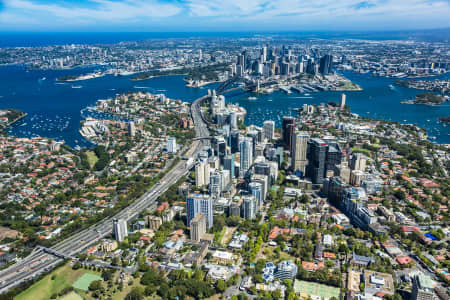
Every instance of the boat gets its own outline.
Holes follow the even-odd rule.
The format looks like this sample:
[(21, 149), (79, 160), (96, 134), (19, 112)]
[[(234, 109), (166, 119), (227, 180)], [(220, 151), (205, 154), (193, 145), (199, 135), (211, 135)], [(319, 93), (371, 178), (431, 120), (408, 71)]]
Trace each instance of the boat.
[(308, 93), (303, 94), (306, 96), (310, 96), (310, 94)]
[(257, 97), (256, 97), (250, 96), (252, 97), (248, 97), (248, 100), (257, 100)]
[(273, 100), (272, 99), (268, 99), (268, 102), (272, 102)]
[(71, 88), (75, 89), (79, 89), (83, 87), (81, 86), (76, 86), (72, 85)]

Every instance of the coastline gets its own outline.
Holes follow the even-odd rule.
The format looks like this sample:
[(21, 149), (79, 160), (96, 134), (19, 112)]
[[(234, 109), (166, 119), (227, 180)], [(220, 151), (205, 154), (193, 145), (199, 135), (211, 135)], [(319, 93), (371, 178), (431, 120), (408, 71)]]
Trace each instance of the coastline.
[(0, 130), (3, 130), (11, 126), (27, 116), (29, 114), (25, 112), (21, 112), (21, 115), (15, 119), (7, 123), (3, 126), (1, 126)]

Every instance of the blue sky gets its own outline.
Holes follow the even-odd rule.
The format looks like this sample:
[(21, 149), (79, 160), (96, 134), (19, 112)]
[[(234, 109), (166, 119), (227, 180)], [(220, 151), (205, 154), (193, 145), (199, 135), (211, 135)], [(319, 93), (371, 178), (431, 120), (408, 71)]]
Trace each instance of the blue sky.
[(299, 0), (120, 0), (0, 0), (0, 31), (129, 31), (150, 32), (173, 31), (239, 31), (306, 31), (351, 30), (355, 31), (374, 30), (394, 30), (439, 28), (450, 27), (450, 0)]

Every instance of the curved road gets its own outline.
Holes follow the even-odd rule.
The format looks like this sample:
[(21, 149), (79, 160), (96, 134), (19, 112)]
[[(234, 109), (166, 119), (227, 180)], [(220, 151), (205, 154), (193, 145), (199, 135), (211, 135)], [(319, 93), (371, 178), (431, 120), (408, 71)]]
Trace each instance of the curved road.
[[(113, 218), (121, 218), (130, 221), (134, 219), (145, 209), (154, 209), (156, 206), (156, 199), (162, 194), (171, 186), (188, 173), (193, 164), (192, 162), (188, 165), (186, 161), (180, 161), (154, 186), (138, 199), (114, 216), (106, 218), (98, 223), (77, 233), (53, 246), (51, 250), (65, 257), (71, 257), (93, 245), (113, 231)], [(6, 269), (0, 272), (0, 293), (6, 292), (13, 287), (17, 286), (30, 279), (50, 270), (63, 260), (63, 259), (45, 252), (40, 248), (36, 248), (30, 255)], [(191, 114), (194, 124), (196, 133), (196, 137), (209, 137), (209, 131), (201, 113), (201, 103), (209, 97), (204, 96), (194, 101), (191, 106)], [(185, 156), (195, 158), (203, 146), (210, 142), (207, 140), (195, 140), (192, 144)]]

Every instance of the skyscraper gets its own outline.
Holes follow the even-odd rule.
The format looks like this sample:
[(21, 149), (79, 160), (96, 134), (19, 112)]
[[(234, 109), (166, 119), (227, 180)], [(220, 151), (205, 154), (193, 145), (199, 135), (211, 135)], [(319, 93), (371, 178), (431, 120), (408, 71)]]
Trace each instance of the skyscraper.
[(195, 167), (195, 182), (196, 186), (201, 187), (209, 183), (210, 177), (210, 165), (206, 162), (208, 161), (200, 161)]
[(191, 221), (200, 213), (205, 215), (206, 220), (208, 229), (213, 226), (213, 199), (209, 195), (195, 194), (190, 194), (186, 199), (187, 222), (187, 226), (190, 226)]
[(129, 121), (128, 128), (128, 132), (129, 136), (134, 137), (136, 133), (136, 129), (135, 124), (132, 120), (130, 123)]
[(209, 190), (210, 195), (214, 196), (215, 197), (219, 197), (221, 193), (222, 183), (221, 173), (217, 170), (216, 170), (210, 175)]
[(301, 171), (304, 176), (305, 174), (307, 162), (307, 149), (308, 145), (309, 135), (305, 132), (296, 131), (293, 136), (292, 150), (291, 167), (295, 171)]
[(283, 141), (289, 150), (291, 150), (292, 136), (294, 132), (295, 128), (295, 117), (285, 116), (282, 121), (282, 129)]
[(243, 197), (242, 210), (242, 214), (243, 218), (252, 220), (256, 218), (257, 212), (257, 200), (252, 196), (245, 196)]
[(126, 220), (122, 219), (114, 219), (113, 221), (113, 225), (114, 233), (115, 237), (118, 242), (123, 242), (125, 238), (128, 234), (127, 224)]
[(191, 220), (190, 227), (190, 236), (191, 240), (200, 241), (202, 235), (206, 233), (206, 219), (204, 214), (199, 213), (195, 218)]
[(263, 188), (261, 183), (257, 182), (251, 182), (249, 185), (249, 191), (252, 196), (256, 199), (257, 207), (260, 208), (261, 208), (264, 199), (263, 198)]
[(308, 158), (308, 163), (307, 174), (311, 179), (313, 184), (322, 184), (324, 179), (325, 171), (326, 154), (328, 146), (323, 140), (317, 138), (309, 139), (308, 146), (309, 148), (307, 156)]
[(332, 56), (328, 54), (327, 54), (321, 58), (320, 61), (319, 72), (323, 75), (329, 75), (332, 70), (332, 66), (333, 60)]
[(252, 139), (247, 137), (245, 137), (240, 143), (240, 172), (242, 176), (244, 176), (251, 166), (253, 161), (253, 146)]
[(340, 108), (341, 110), (344, 109), (344, 108), (346, 104), (346, 94), (342, 93), (341, 95)]
[(230, 173), (230, 177), (233, 178), (235, 177), (234, 166), (234, 154), (229, 154), (231, 155), (227, 155), (224, 159), (224, 164), (223, 162), (224, 168), (224, 169), (229, 171)]
[(239, 152), (240, 132), (237, 130), (232, 130), (230, 136), (230, 143), (231, 153), (234, 153)]
[(352, 155), (350, 162), (350, 166), (351, 170), (354, 170), (365, 171), (367, 158), (361, 153), (356, 153)]
[(174, 137), (168, 137), (167, 140), (167, 149), (168, 153), (173, 154), (177, 152), (177, 147), (176, 138)]
[(275, 122), (273, 121), (267, 120), (269, 121), (265, 121), (263, 125), (264, 134), (264, 138), (270, 141), (272, 140), (274, 136), (275, 126)]

